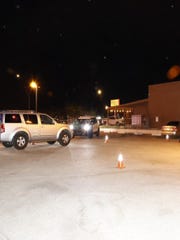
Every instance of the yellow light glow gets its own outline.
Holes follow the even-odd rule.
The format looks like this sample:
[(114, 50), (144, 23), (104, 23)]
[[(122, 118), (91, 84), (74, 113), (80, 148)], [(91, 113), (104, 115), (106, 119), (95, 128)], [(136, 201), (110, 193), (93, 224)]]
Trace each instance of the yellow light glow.
[(102, 94), (102, 90), (100, 89), (98, 89), (97, 92), (98, 95), (101, 95)]
[(30, 87), (33, 88), (37, 89), (37, 83), (34, 81), (33, 80), (30, 84)]

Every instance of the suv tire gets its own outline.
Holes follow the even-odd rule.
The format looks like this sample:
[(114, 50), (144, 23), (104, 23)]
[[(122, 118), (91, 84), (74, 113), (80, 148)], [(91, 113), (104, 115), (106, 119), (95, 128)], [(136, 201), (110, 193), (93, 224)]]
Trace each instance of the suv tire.
[(2, 142), (2, 145), (7, 148), (9, 148), (13, 146), (13, 143), (11, 142)]
[(69, 143), (71, 139), (71, 133), (67, 130), (62, 130), (62, 131), (59, 136), (58, 142), (63, 146), (67, 146)]
[(24, 132), (20, 132), (16, 134), (13, 139), (13, 144), (15, 148), (19, 150), (23, 150), (25, 147), (26, 149), (26, 147), (28, 143), (28, 135)]

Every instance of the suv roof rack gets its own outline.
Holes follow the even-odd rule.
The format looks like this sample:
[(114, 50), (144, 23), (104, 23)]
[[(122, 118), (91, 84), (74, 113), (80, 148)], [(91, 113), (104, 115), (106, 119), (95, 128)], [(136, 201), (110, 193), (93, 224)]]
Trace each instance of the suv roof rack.
[(8, 110), (1, 110), (0, 112), (4, 112), (5, 113), (9, 112), (14, 113), (18, 112), (21, 113), (25, 112), (26, 113), (35, 113), (35, 111), (33, 110), (14, 110), (10, 109)]

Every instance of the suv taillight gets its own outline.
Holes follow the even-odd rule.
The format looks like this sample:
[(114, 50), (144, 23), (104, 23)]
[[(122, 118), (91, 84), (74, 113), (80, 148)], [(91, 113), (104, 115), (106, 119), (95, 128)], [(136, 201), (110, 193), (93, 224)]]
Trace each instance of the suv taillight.
[(177, 127), (175, 126), (173, 127), (173, 131), (177, 132), (175, 131), (177, 131)]
[(5, 131), (5, 126), (2, 122), (2, 124), (0, 124), (0, 133), (6, 132)]

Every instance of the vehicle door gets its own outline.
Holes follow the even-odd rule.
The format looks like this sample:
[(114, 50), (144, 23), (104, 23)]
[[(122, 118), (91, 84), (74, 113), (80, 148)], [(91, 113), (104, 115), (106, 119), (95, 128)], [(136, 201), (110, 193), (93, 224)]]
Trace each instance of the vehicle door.
[(41, 138), (45, 140), (54, 140), (56, 139), (57, 131), (58, 133), (57, 125), (54, 119), (49, 116), (45, 114), (41, 114), (39, 115), (41, 126), (41, 130), (40, 135), (41, 133)]
[(30, 114), (26, 113), (28, 114), (23, 114), (24, 121), (25, 123), (25, 127), (29, 132), (31, 139), (34, 140), (39, 139), (40, 133), (40, 128), (38, 122), (37, 114)]
[(96, 118), (92, 118), (94, 119), (91, 119), (91, 123), (93, 126), (93, 132), (97, 132), (99, 127), (99, 125)]
[(114, 116), (110, 116), (108, 120), (108, 124), (111, 125), (115, 125), (116, 120)]

